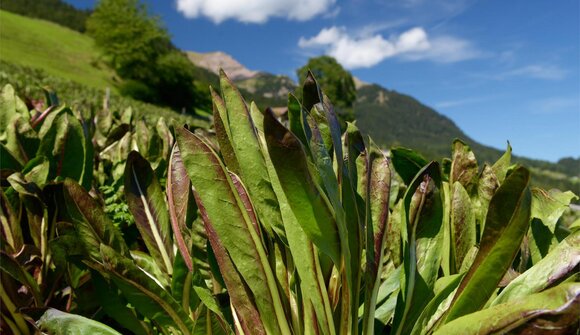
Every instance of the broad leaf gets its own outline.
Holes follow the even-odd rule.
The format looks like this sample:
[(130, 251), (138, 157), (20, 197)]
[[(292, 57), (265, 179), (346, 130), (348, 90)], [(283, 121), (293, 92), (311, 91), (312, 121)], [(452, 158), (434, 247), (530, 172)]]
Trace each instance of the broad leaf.
[(87, 264), (102, 273), (107, 273), (111, 278), (117, 287), (122, 291), (124, 296), (136, 309), (140, 313), (148, 318), (152, 319), (169, 331), (180, 332), (184, 335), (191, 334), (194, 326), (192, 321), (180, 306), (178, 302), (151, 277), (142, 270), (131, 260), (119, 254), (105, 245), (101, 245), (101, 252), (104, 266), (96, 263)]
[(409, 185), (413, 179), (425, 165), (427, 165), (429, 162), (419, 154), (413, 150), (401, 147), (395, 147), (390, 150), (393, 165), (395, 170), (403, 180), (405, 184)]
[(363, 321), (363, 332), (370, 334), (374, 332), (374, 318), (376, 302), (383, 266), (383, 262), (387, 229), (387, 225), (389, 218), (389, 207), (391, 180), (391, 170), (388, 158), (375, 145), (371, 144), (367, 155), (365, 200), (366, 206), (366, 262), (365, 285), (366, 289), (365, 294), (365, 303)]
[(574, 271), (580, 263), (580, 231), (576, 231), (570, 235), (565, 239), (553, 250), (544, 258), (532, 267), (512, 281), (500, 294), (493, 302), (491, 306), (507, 302), (523, 299), (531, 294), (538, 292), (548, 287)]
[(571, 334), (576, 332), (578, 324), (578, 316), (580, 312), (580, 283), (566, 283), (537, 294), (530, 295), (525, 299), (520, 299), (507, 303), (494, 306), (475, 313), (468, 314), (448, 323), (436, 331), (435, 335), (474, 334), (482, 335), (511, 333), (518, 334), (534, 334), (544, 331), (548, 333)]
[(520, 244), (529, 226), (531, 202), (531, 196), (528, 186), (530, 176), (529, 171), (519, 166), (509, 175), (497, 191), (491, 200), (479, 251), (471, 267), (463, 279), (458, 289), (446, 319), (446, 323), (459, 317), (479, 310), (487, 301), (510, 266), (519, 249)]
[(120, 335), (122, 334), (106, 325), (82, 316), (63, 312), (56, 309), (49, 308), (37, 322), (38, 326), (41, 330), (50, 334), (66, 334), (89, 335), (97, 334), (106, 335)]
[(22, 264), (19, 264), (14, 258), (3, 251), (0, 251), (0, 269), (4, 274), (8, 275), (26, 287), (28, 292), (30, 292), (33, 297), (35, 302), (35, 306), (42, 306), (43, 304), (40, 288), (34, 278), (23, 268)]
[(213, 150), (199, 137), (180, 127), (176, 132), (182, 158), (193, 186), (199, 195), (196, 199), (202, 214), (209, 238), (210, 231), (218, 236), (220, 243), (215, 238), (211, 238), (212, 247), (217, 256), (216, 247), (219, 243), (226, 249), (233, 262), (255, 297), (257, 306), (267, 331), (274, 332), (289, 332), (287, 324), (273, 272), (269, 264), (263, 244), (228, 173)]
[(470, 197), (462, 184), (458, 180), (452, 185), (451, 192), (450, 227), (451, 231), (450, 235), (452, 264), (452, 268), (455, 273), (458, 270), (470, 249), (476, 244), (476, 226), (475, 215), (473, 211)]
[[(226, 131), (231, 148), (239, 165), (239, 172), (233, 171), (243, 179), (255, 206), (260, 220), (267, 230), (274, 230), (280, 237), (284, 238), (284, 229), (277, 199), (272, 187), (262, 152), (262, 147), (249, 110), (243, 98), (223, 71), (220, 74), (220, 83), (224, 99), (225, 111), (221, 108), (217, 108)], [(217, 106), (220, 104), (219, 100), (213, 103)], [(224, 139), (223, 134), (217, 138)], [(219, 145), (224, 145), (222, 140)]]
[(21, 116), (25, 116), (29, 117), (27, 108), (23, 101), (17, 96), (13, 88), (9, 83), (2, 88), (0, 95), (0, 139), (3, 140), (5, 139), (5, 131), (14, 118)]
[(188, 210), (192, 195), (191, 190), (191, 185), (177, 145), (174, 145), (171, 154), (167, 174), (167, 182), (166, 187), (167, 201), (171, 223), (176, 243), (185, 263), (190, 271), (193, 271), (193, 263), (191, 253), (191, 236), (186, 223)]
[(107, 314), (121, 325), (137, 335), (145, 335), (150, 334), (150, 330), (147, 326), (145, 322), (138, 319), (136, 311), (129, 307), (127, 302), (122, 295), (119, 294), (118, 289), (114, 284), (108, 283), (100, 273), (96, 271), (92, 271), (91, 276), (91, 280), (96, 291), (95, 295), (103, 309)]
[(562, 215), (569, 207), (570, 202), (578, 199), (578, 196), (570, 191), (563, 192), (556, 189), (548, 191), (534, 187), (531, 191), (532, 193), (532, 202), (531, 217), (541, 220), (543, 224), (549, 228), (551, 233), (555, 234), (556, 225), (559, 219)]
[(41, 139), (38, 149), (37, 155), (43, 155), (49, 159), (50, 163), (50, 179), (59, 177), (64, 178), (70, 178), (77, 181), (87, 190), (91, 189), (93, 166), (93, 151), (91, 141), (85, 137), (85, 134), (82, 126), (78, 119), (72, 115), (72, 110), (65, 108), (58, 111), (53, 112), (54, 118), (47, 118), (39, 132)]
[(506, 177), (507, 172), (511, 164), (511, 155), (512, 149), (510, 144), (508, 141), (506, 152), (495, 162), (491, 168), (496, 176), (497, 176), (499, 183), (503, 183)]
[(101, 259), (100, 246), (102, 244), (109, 246), (124, 256), (129, 257), (129, 250), (118, 229), (115, 227), (99, 204), (77, 183), (70, 179), (66, 179), (63, 185), (64, 196), (67, 213), (74, 226), (76, 233), (83, 245), (86, 251), (91, 258), (98, 261)]
[(468, 145), (457, 139), (453, 143), (453, 153), (451, 169), (449, 179), (449, 184), (452, 185), (456, 182), (458, 182), (469, 192), (477, 181), (478, 169), (477, 161), (474, 154)]
[(149, 251), (165, 269), (170, 274), (172, 273), (173, 253), (172, 245), (170, 235), (170, 226), (169, 217), (164, 195), (156, 176), (148, 162), (138, 152), (134, 151), (129, 154), (125, 169), (125, 178), (124, 187), (125, 195), (129, 208), (135, 219), (135, 222), (146, 245)]
[(324, 193), (314, 180), (310, 172), (307, 158), (303, 147), (299, 139), (277, 121), (271, 111), (267, 111), (264, 120), (264, 129), (268, 147), (268, 151), (286, 197), (297, 220), (304, 231), (320, 250), (329, 256), (336, 264), (340, 264), (340, 241), (338, 231), (329, 202)]
[(404, 208), (402, 229), (404, 254), (404, 275), (401, 279), (401, 287), (393, 324), (396, 334), (404, 334), (410, 332), (412, 328), (424, 307), (434, 295), (433, 290), (441, 261), (441, 253), (443, 238), (442, 222), (443, 218), (443, 202), (440, 190), (441, 186), (441, 180), (439, 166), (436, 162), (432, 162), (420, 171), (410, 184), (404, 197)]

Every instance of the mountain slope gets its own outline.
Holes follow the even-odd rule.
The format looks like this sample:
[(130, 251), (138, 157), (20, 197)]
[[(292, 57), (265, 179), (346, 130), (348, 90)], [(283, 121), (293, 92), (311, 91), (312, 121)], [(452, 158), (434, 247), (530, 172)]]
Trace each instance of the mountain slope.
[[(429, 159), (439, 159), (450, 156), (452, 140), (458, 138), (470, 145), (480, 163), (493, 163), (502, 155), (503, 151), (479, 143), (468, 136), (451, 120), (433, 109), (424, 105), (412, 97), (373, 84), (364, 86), (357, 90), (357, 101), (354, 108), (358, 127), (365, 133), (370, 135), (376, 143), (385, 148), (396, 146), (404, 146), (418, 151)], [(556, 164), (550, 162), (514, 156), (512, 162), (519, 163), (529, 167), (533, 173), (532, 184), (546, 188), (558, 188), (562, 190), (571, 190), (580, 195), (580, 159), (568, 158), (563, 158)]]
[(361, 87), (357, 92), (357, 101), (354, 108), (358, 127), (364, 132), (370, 134), (376, 143), (385, 147), (390, 147), (398, 145), (417, 149), (429, 158), (435, 159), (449, 155), (452, 141), (456, 138), (460, 138), (475, 149), (480, 159), (488, 161), (494, 161), (501, 155), (500, 151), (480, 144), (473, 140), (457, 127), (453, 121), (429, 107), (424, 105), (412, 97), (373, 84)]
[[(255, 101), (260, 108), (273, 107), (281, 107), (286, 106), (288, 93), (293, 92), (297, 86), (295, 82), (287, 76), (281, 75), (276, 75), (264, 72), (250, 70), (236, 60), (230, 55), (223, 52), (217, 52), (201, 53), (190, 51), (185, 52), (189, 59), (200, 69), (200, 73), (211, 85), (215, 87), (213, 82), (218, 81), (219, 70), (223, 69), (231, 79), (235, 82), (239, 89), (245, 93), (244, 95), (248, 101)], [(212, 78), (208, 73), (213, 73), (216, 77)]]

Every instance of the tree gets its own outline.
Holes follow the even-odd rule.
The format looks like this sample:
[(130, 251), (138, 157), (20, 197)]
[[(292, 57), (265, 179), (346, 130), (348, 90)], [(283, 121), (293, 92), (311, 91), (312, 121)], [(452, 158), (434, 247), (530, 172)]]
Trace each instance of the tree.
[(356, 89), (352, 75), (339, 64), (333, 57), (327, 56), (321, 56), (319, 57), (311, 58), (306, 65), (297, 70), (297, 74), (300, 82), (304, 81), (309, 70), (313, 73), (323, 91), (330, 99), (337, 110), (339, 115), (346, 121), (350, 121), (354, 120), (352, 107), (356, 99)]
[(88, 32), (94, 39), (96, 44), (103, 52), (108, 62), (119, 75), (123, 78), (138, 80), (151, 77), (151, 62), (155, 62), (159, 55), (167, 52), (171, 44), (168, 33), (160, 25), (157, 19), (149, 16), (144, 5), (135, 0), (101, 0), (97, 5), (93, 13), (88, 20), (87, 24)]
[(137, 99), (170, 107), (179, 110), (193, 111), (198, 94), (194, 81), (194, 66), (181, 51), (172, 44), (168, 32), (162, 27), (158, 18), (149, 15), (145, 6), (137, 0), (100, 0), (93, 13), (87, 22), (87, 31), (94, 39), (96, 44), (103, 52), (106, 61), (123, 81), (120, 88), (122, 93)]

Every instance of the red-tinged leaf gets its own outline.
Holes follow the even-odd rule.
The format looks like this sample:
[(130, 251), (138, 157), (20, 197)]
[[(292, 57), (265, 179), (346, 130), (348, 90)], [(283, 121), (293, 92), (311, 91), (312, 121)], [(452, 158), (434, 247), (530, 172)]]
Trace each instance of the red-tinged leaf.
[(522, 167), (518, 167), (507, 176), (504, 182), (495, 193), (490, 203), (480, 248), (472, 265), (460, 284), (451, 307), (446, 318), (446, 323), (464, 315), (475, 312), (484, 306), (511, 265), (520, 247), (521, 242), (527, 231), (529, 224), (531, 209), (531, 194), (528, 187), (530, 176), (529, 171)]
[(173, 231), (178, 248), (188, 269), (193, 272), (193, 263), (191, 255), (191, 242), (190, 233), (186, 223), (190, 195), (191, 193), (191, 185), (177, 145), (174, 145), (170, 158), (167, 174), (167, 181), (166, 190), (169, 213)]
[(165, 200), (165, 196), (162, 192), (158, 180), (148, 161), (143, 158), (138, 152), (132, 150), (127, 160), (125, 170), (125, 178), (124, 189), (129, 208), (134, 217), (138, 229), (150, 253), (159, 263), (163, 265), (168, 274), (172, 274), (173, 260), (173, 252), (170, 233), (170, 225), (168, 212)]

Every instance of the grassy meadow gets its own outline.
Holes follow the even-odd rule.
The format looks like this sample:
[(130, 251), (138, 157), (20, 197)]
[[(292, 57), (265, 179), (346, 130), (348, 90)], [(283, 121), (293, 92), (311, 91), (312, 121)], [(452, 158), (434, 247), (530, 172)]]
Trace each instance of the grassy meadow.
[(90, 87), (103, 89), (107, 87), (116, 90), (113, 81), (114, 73), (99, 62), (99, 53), (91, 38), (78, 32), (48, 21), (30, 18), (0, 10), (0, 60), (34, 68), (41, 68), (51, 75), (83, 84)]

